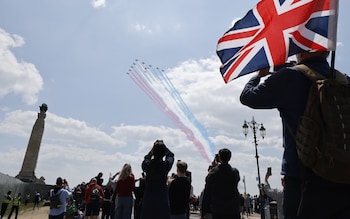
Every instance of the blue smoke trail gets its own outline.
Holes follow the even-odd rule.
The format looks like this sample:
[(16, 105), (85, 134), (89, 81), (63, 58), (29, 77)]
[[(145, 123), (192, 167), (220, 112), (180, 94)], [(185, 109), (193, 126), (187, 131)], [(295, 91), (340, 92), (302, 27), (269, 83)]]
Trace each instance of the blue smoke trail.
[[(206, 130), (202, 124), (198, 121), (185, 103), (178, 92), (165, 73), (157, 68), (155, 69), (151, 66), (146, 66), (143, 62), (142, 64), (137, 59), (128, 73), (132, 79), (150, 98), (162, 111), (166, 113), (168, 117), (174, 121), (175, 123), (195, 145), (202, 155), (209, 162), (211, 162), (211, 158), (215, 152), (215, 147), (210, 139)], [(189, 122), (194, 130), (200, 138), (198, 139), (192, 129), (184, 124), (183, 121)], [(168, 105), (174, 106), (170, 101), (171, 99), (176, 106), (170, 108)], [(202, 144), (206, 142), (207, 148)], [(200, 141), (201, 138), (204, 142)]]

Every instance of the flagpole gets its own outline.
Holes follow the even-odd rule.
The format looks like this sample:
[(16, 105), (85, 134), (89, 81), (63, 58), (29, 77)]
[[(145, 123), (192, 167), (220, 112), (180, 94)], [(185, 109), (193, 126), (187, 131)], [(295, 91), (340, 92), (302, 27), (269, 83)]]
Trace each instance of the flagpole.
[(336, 77), (335, 72), (335, 50), (333, 51), (331, 51), (331, 68), (332, 78), (335, 79), (335, 75)]
[(330, 16), (330, 20), (331, 20), (328, 25), (329, 25), (329, 29), (328, 31), (333, 35), (330, 37), (333, 45), (332, 44), (333, 49), (331, 53), (331, 72), (332, 78), (336, 79), (335, 78), (335, 58), (337, 43), (337, 31), (338, 27), (339, 7), (339, 0), (334, 0), (330, 2), (331, 10), (332, 8), (334, 12), (333, 16)]

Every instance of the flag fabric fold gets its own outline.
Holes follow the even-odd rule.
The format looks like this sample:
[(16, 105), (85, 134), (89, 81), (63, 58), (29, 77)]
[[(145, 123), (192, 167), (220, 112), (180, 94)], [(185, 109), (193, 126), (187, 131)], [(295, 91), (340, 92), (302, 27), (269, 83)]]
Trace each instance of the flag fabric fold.
[(287, 61), (288, 57), (303, 51), (319, 51), (330, 50), (334, 51), (336, 47), (336, 36), (337, 26), (338, 0), (261, 0), (253, 9), (249, 10), (245, 16), (234, 24), (219, 40), (217, 46), (217, 52), (222, 64), (220, 71), (224, 80), (226, 83), (239, 77), (264, 68), (273, 67), (283, 64)]

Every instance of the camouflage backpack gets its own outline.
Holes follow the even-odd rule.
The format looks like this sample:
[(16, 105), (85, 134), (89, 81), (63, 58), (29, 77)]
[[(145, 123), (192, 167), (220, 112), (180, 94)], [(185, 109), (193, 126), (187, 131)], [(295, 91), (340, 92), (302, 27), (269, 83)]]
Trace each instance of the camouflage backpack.
[(313, 82), (310, 89), (305, 111), (298, 124), (295, 137), (298, 155), (303, 165), (312, 169), (318, 175), (332, 182), (350, 184), (350, 92), (350, 86), (345, 75), (337, 71), (335, 79), (327, 78), (312, 70), (303, 64), (291, 67), (301, 72)]

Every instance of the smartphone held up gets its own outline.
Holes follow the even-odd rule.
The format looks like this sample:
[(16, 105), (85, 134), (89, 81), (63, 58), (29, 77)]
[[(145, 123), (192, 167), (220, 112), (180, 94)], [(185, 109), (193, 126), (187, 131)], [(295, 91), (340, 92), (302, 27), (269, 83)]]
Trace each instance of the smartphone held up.
[(272, 169), (273, 168), (269, 167), (267, 169), (267, 175), (270, 176), (272, 175)]

